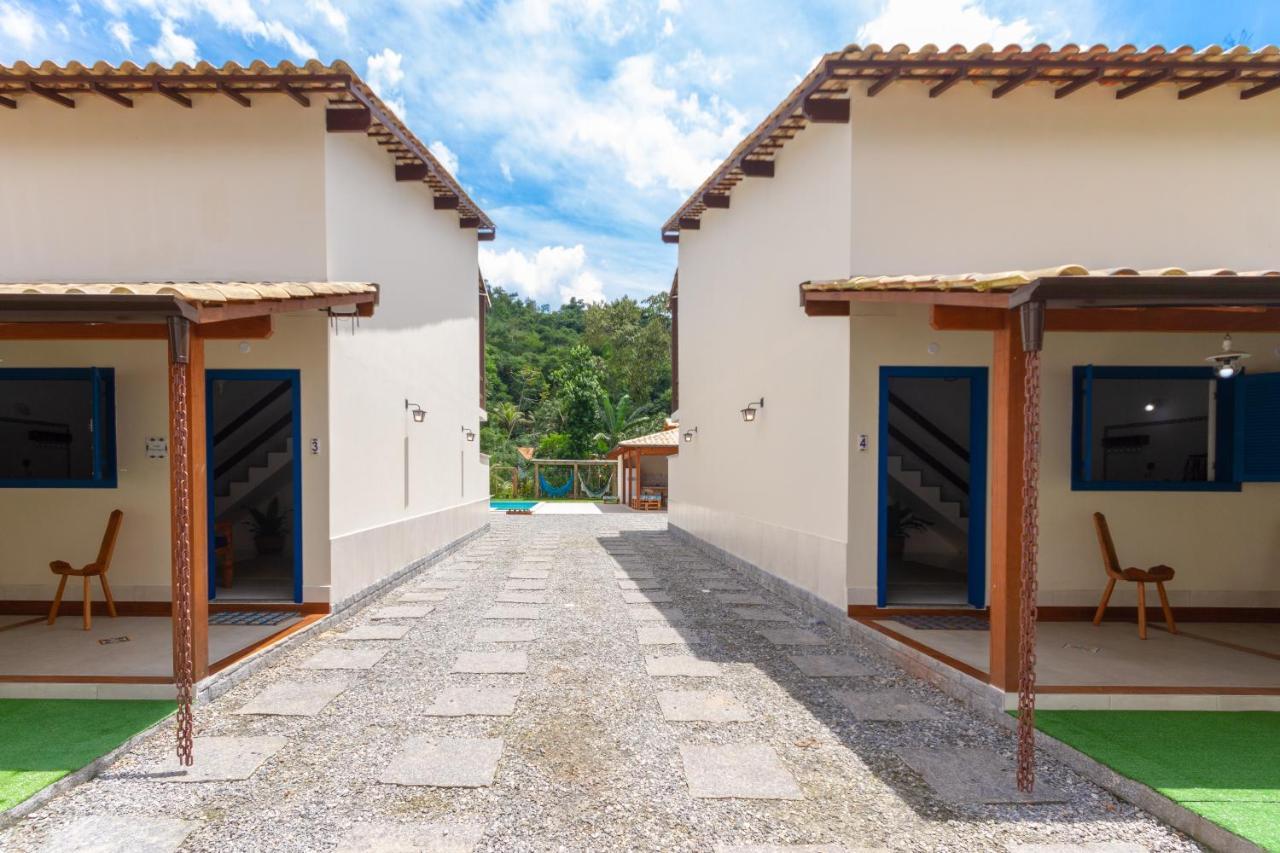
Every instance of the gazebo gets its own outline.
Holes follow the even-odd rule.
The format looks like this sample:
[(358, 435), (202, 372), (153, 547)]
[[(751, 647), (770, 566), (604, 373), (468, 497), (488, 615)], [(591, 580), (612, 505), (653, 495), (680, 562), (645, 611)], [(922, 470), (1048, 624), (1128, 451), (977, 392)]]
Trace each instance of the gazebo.
[[(665, 508), (667, 501), (667, 457), (677, 454), (679, 449), (679, 424), (668, 422), (665, 430), (621, 441), (607, 454), (607, 458), (619, 460), (621, 470), (620, 483), (620, 501), (634, 509)], [(656, 497), (657, 506), (651, 506), (653, 499), (645, 502), (645, 496)]]

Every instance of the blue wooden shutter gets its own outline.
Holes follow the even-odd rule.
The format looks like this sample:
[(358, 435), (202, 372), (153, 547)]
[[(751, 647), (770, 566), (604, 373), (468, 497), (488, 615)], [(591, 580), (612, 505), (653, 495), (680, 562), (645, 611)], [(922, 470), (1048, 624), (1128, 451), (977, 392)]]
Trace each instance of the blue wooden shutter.
[(1237, 481), (1242, 482), (1280, 482), (1280, 373), (1246, 374), (1236, 378), (1236, 395)]

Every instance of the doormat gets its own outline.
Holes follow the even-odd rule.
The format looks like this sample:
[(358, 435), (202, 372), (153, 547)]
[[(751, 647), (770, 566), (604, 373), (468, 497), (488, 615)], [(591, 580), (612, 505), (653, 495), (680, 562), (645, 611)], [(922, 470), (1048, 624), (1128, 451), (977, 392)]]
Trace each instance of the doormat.
[(989, 624), (987, 620), (975, 616), (961, 615), (904, 615), (895, 617), (891, 620), (917, 630), (962, 630), (985, 631), (989, 630)]
[(131, 641), (130, 636), (121, 636), (117, 637), (103, 638), (98, 640), (99, 645), (108, 645), (122, 643)]
[(277, 625), (284, 621), (296, 617), (294, 613), (287, 611), (221, 611), (210, 614), (208, 621), (210, 625), (236, 625), (269, 626)]

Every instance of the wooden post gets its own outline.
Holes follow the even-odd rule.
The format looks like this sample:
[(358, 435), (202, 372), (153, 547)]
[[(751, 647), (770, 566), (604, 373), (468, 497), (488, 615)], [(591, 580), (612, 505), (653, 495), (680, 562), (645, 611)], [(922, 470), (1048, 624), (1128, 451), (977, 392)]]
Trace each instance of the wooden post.
[[(207, 470), (205, 431), (204, 341), (188, 321), (177, 319), (170, 343), (170, 370), (180, 377), (169, 384), (171, 496), (171, 533), (173, 545), (172, 580), (175, 591), (182, 579), (180, 565), (185, 562), (188, 567), (186, 580), (190, 589), (189, 612), (192, 629), (190, 651), (194, 678), (197, 682), (208, 674), (208, 569), (206, 504)], [(173, 605), (175, 666), (179, 648), (177, 600)], [(182, 513), (176, 497), (180, 489), (188, 496), (186, 513)], [(185, 476), (179, 478), (178, 454), (185, 454)]]
[(540, 475), (540, 467), (536, 462), (534, 465), (534, 483), (535, 499), (541, 498), (541, 491), (540, 484), (541, 480)]
[(575, 461), (573, 468), (573, 475), (574, 479), (573, 484), (573, 497), (577, 498), (581, 497), (580, 488), (580, 477), (579, 464)]
[(1007, 692), (1018, 690), (1019, 613), (1024, 435), (1025, 365), (1020, 336), (1020, 324), (1016, 313), (1007, 311), (1004, 326), (994, 332), (992, 384), (992, 449), (989, 671), (991, 684)]

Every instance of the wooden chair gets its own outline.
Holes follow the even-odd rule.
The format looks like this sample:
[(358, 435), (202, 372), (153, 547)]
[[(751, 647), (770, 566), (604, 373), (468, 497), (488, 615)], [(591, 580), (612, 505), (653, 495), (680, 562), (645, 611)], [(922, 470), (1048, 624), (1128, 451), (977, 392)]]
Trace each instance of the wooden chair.
[(113, 618), (117, 616), (114, 602), (106, 576), (123, 518), (123, 512), (117, 508), (111, 512), (96, 561), (86, 565), (80, 569), (75, 569), (66, 561), (54, 561), (50, 563), (51, 572), (61, 577), (59, 585), (48, 616), (48, 624), (55, 624), (68, 578), (72, 576), (81, 577), (83, 581), (83, 626), (85, 631), (91, 629), (91, 602), (90, 579), (95, 576), (99, 578), (103, 590), (108, 614)]
[(1092, 620), (1095, 626), (1100, 624), (1117, 581), (1133, 582), (1137, 584), (1138, 637), (1145, 640), (1147, 635), (1145, 583), (1155, 583), (1164, 617), (1170, 633), (1176, 634), (1177, 630), (1171, 608), (1168, 601), (1164, 583), (1173, 579), (1175, 575), (1174, 569), (1166, 565), (1157, 565), (1145, 570), (1132, 567), (1121, 569), (1107, 521), (1103, 513), (1095, 512), (1093, 516), (1103, 558), (1104, 566), (1109, 579), (1104, 594)]
[(234, 579), (234, 564), (233, 525), (228, 522), (219, 522), (214, 524), (214, 536), (215, 544), (214, 551), (215, 561), (219, 574), (219, 585), (228, 589), (232, 588)]
[(633, 509), (644, 511), (657, 511), (662, 509), (662, 500), (660, 496), (652, 493), (642, 493), (632, 504)]

